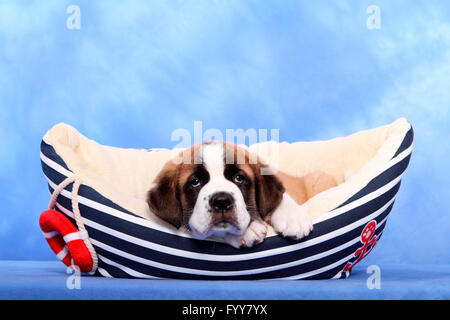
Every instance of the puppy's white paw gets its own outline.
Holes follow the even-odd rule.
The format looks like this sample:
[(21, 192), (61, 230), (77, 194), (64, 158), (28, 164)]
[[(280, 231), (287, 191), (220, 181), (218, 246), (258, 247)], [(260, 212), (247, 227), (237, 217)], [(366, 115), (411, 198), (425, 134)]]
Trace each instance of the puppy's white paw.
[(271, 223), (275, 231), (282, 234), (283, 236), (292, 238), (298, 240), (308, 235), (313, 230), (312, 219), (304, 208), (296, 203), (290, 196), (285, 193), (283, 196), (283, 200), (273, 213), (271, 219)]
[(267, 234), (267, 224), (263, 221), (253, 220), (248, 227), (243, 235), (228, 235), (224, 237), (225, 241), (232, 246), (236, 248), (245, 247), (250, 247), (263, 241)]

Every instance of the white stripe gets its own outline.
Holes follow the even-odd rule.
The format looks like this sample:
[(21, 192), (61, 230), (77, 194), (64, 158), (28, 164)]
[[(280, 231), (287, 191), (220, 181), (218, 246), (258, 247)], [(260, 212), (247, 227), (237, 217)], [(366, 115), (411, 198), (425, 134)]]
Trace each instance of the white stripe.
[[(344, 206), (328, 212), (329, 213), (324, 214), (317, 218), (313, 222), (314, 224), (334, 217), (342, 213), (349, 211), (366, 203), (378, 197), (388, 191), (398, 183), (401, 179), (404, 173), (404, 172), (387, 184), (372, 192)], [(411, 153), (412, 146), (390, 161), (387, 167), (383, 172), (387, 170), (391, 167), (405, 158)]]
[(48, 141), (48, 136), (49, 132), (47, 131), (45, 135), (44, 135), (42, 139), (46, 144), (50, 145), (50, 143)]
[(413, 147), (414, 144), (412, 143), (408, 148), (403, 151), (394, 158), (390, 160), (388, 164), (386, 169), (382, 170), (384, 171), (390, 168), (399, 162), (400, 162), (404, 159), (411, 154)]
[(63, 212), (65, 214), (73, 219), (75, 219), (74, 214), (70, 211), (61, 205), (57, 202), (56, 203), (57, 208)]
[(89, 237), (88, 233), (86, 232), (88, 231), (79, 231), (80, 236), (82, 240), (88, 239)]
[[(174, 248), (161, 245), (126, 234), (116, 230), (97, 223), (86, 218), (82, 217), (83, 223), (87, 226), (132, 243), (138, 245), (158, 251), (178, 256), (184, 257), (188, 256), (194, 259), (216, 261), (230, 261), (247, 260), (244, 258), (240, 258), (244, 255), (215, 255), (198, 253)], [(74, 218), (73, 213), (58, 203), (55, 205), (65, 214), (70, 217)], [(265, 255), (260, 254), (261, 258)], [(253, 256), (247, 259), (255, 258)]]
[(47, 157), (41, 152), (40, 153), (40, 157), (43, 162), (50, 167), (63, 175), (67, 177), (71, 177), (73, 176), (73, 172), (69, 171), (57, 163)]
[[(142, 258), (115, 248), (91, 238), (92, 244), (122, 257), (147, 265), (165, 270), (190, 274), (217, 276), (232, 276), (254, 274), (283, 269), (293, 266), (317, 260), (339, 251), (359, 241), (359, 237), (340, 246), (313, 256), (292, 262), (266, 267), (246, 270), (234, 271), (217, 271), (193, 269), (169, 265)], [(347, 229), (345, 232), (362, 225), (372, 220), (385, 211), (394, 200), (395, 195), (387, 204), (370, 215), (339, 230)], [(327, 238), (329, 234), (322, 236)], [(309, 240), (316, 240), (321, 237)], [(337, 230), (331, 233), (337, 233)], [(302, 242), (297, 245), (303, 244)], [(188, 255), (184, 257), (190, 257)]]
[(85, 225), (89, 226), (95, 229), (103, 232), (118, 238), (140, 246), (161, 252), (182, 257), (188, 257), (194, 259), (214, 261), (222, 261), (224, 262), (238, 260), (246, 260), (241, 257), (243, 255), (217, 255), (198, 253), (169, 247), (135, 237), (110, 228), (85, 218), (82, 218)]
[(278, 278), (272, 279), (275, 280), (296, 280), (301, 279), (315, 275), (327, 271), (336, 267), (351, 259), (354, 255), (353, 253), (348, 256), (347, 256), (340, 260), (334, 263), (318, 269), (305, 273), (288, 277)]
[(57, 254), (56, 255), (57, 258), (62, 261), (66, 256), (69, 252), (68, 247), (66, 246)]
[(53, 232), (43, 232), (44, 237), (48, 239), (51, 238), (52, 238), (57, 235), (59, 235), (59, 232), (55, 231), (51, 231)]
[(105, 263), (118, 268), (122, 270), (124, 272), (133, 277), (140, 278), (158, 279), (162, 279), (161, 278), (148, 275), (141, 273), (122, 265), (113, 261), (112, 261), (101, 255), (97, 255), (99, 256), (97, 257)]
[(78, 232), (75, 232), (68, 234), (67, 235), (63, 237), (64, 241), (67, 243), (74, 240), (81, 240), (82, 238), (80, 232), (76, 231)]
[(108, 278), (113, 278), (107, 271), (102, 268), (98, 267), (100, 268), (97, 269), (102, 276)]
[[(127, 214), (115, 209), (89, 199), (85, 198), (81, 196), (78, 196), (78, 202), (89, 207), (94, 209), (133, 223), (149, 228), (150, 228), (166, 233), (184, 237), (187, 238), (193, 238), (192, 236), (186, 233), (181, 232), (177, 231), (173, 231), (144, 218), (139, 217), (135, 217), (131, 215)], [(59, 193), (69, 199), (72, 199), (72, 193), (64, 189)], [(48, 183), (53, 190), (58, 186), (52, 181), (44, 174), (45, 178), (47, 179)]]
[[(293, 276), (282, 278), (275, 278), (271, 280), (295, 279), (299, 279), (309, 277), (320, 273), (325, 272), (347, 261), (348, 261), (354, 257), (354, 253), (334, 263), (316, 270), (307, 273), (299, 274)], [(157, 278), (134, 270), (112, 261), (100, 255), (99, 254), (99, 258), (104, 262), (120, 269), (126, 273), (133, 277), (144, 278)], [(283, 264), (284, 268), (290, 267), (308, 262), (307, 259), (303, 259), (287, 264)], [(331, 250), (328, 252), (334, 251), (338, 251), (352, 245), (357, 242), (359, 242), (359, 238), (358, 238), (345, 244), (341, 245), (339, 250)], [(388, 216), (386, 216), (381, 222), (377, 224), (376, 229), (382, 226), (387, 220)], [(382, 231), (378, 236), (378, 238), (382, 236)], [(272, 270), (266, 270), (267, 272)], [(249, 273), (253, 275), (253, 272)]]
[(401, 179), (403, 175), (401, 175), (396, 178), (387, 184), (372, 192), (344, 206), (328, 212), (328, 213), (324, 214), (313, 221), (315, 224), (329, 219), (337, 216), (341, 214), (349, 211), (355, 208), (359, 207), (380, 196), (392, 189)]
[(369, 216), (364, 217), (364, 218), (346, 226), (321, 236), (302, 242), (288, 246), (262, 251), (253, 253), (233, 255), (217, 255), (198, 253), (164, 246), (129, 235), (97, 223), (86, 218), (82, 218), (84, 224), (88, 226), (118, 238), (143, 247), (178, 256), (201, 260), (225, 262), (247, 260), (281, 254), (298, 250), (303, 249), (338, 236), (354, 229), (375, 217), (386, 210), (395, 199), (396, 195), (394, 195), (392, 199), (381, 208), (376, 211)]
[[(351, 255), (347, 256), (340, 260), (334, 263), (318, 269), (305, 273), (287, 277), (279, 278), (275, 278), (272, 280), (297, 280), (312, 276), (325, 272), (334, 268), (355, 257), (353, 252)], [(377, 224), (376, 229), (377, 229), (387, 220), (386, 216), (381, 222)], [(381, 237), (381, 236), (383, 232), (381, 232), (378, 236), (378, 238)]]
[(186, 268), (182, 267), (172, 266), (150, 260), (136, 256), (118, 249), (112, 247), (108, 245), (96, 240), (91, 238), (91, 242), (92, 244), (105, 250), (120, 256), (140, 263), (146, 265), (158, 268), (163, 270), (167, 270), (181, 273), (207, 275), (222, 275), (222, 272), (193, 269)]

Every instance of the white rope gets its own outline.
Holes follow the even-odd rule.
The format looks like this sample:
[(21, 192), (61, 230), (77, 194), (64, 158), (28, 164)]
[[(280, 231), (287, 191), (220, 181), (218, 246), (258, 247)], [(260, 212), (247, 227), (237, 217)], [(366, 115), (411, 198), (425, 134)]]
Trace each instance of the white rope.
[[(78, 193), (80, 185), (81, 184), (80, 179), (75, 179), (74, 184), (72, 188), (72, 209), (78, 229), (81, 234), (88, 234), (81, 217), (78, 200)], [(90, 253), (93, 261), (93, 266), (90, 273), (94, 273), (96, 271), (98, 264), (98, 258), (96, 252), (88, 238), (84, 238), (83, 241)]]
[(70, 176), (72, 177), (68, 177), (59, 184), (54, 190), (51, 197), (51, 201), (50, 199), (48, 210), (53, 210), (56, 204), (57, 199), (62, 190), (71, 183), (75, 181), (75, 176)]
[(90, 253), (91, 257), (93, 261), (93, 266), (90, 272), (92, 274), (96, 271), (98, 264), (98, 258), (95, 250), (89, 240), (88, 234), (81, 217), (78, 200), (78, 193), (81, 182), (75, 175), (68, 177), (59, 184), (53, 191), (49, 205), (49, 210), (53, 210), (56, 204), (59, 195), (70, 183), (74, 183), (72, 189), (72, 210), (74, 215), (74, 219), (77, 225), (81, 237), (87, 248)]

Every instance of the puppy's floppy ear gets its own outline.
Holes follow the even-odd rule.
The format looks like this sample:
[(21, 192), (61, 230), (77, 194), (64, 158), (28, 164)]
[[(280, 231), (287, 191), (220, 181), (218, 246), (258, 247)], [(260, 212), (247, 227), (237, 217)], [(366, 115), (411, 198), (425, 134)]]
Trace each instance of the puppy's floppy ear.
[(178, 172), (176, 164), (172, 162), (168, 162), (163, 168), (156, 179), (154, 187), (148, 192), (147, 201), (152, 212), (165, 221), (166, 221), (178, 228), (181, 226), (183, 221), (181, 205), (179, 198), (178, 177)]
[[(263, 219), (277, 207), (280, 203), (285, 189), (283, 185), (276, 175), (274, 174), (261, 174), (261, 168), (269, 169), (266, 165), (259, 163), (252, 166), (254, 171), (255, 177), (255, 196), (259, 211)], [(265, 173), (269, 170), (265, 170)]]

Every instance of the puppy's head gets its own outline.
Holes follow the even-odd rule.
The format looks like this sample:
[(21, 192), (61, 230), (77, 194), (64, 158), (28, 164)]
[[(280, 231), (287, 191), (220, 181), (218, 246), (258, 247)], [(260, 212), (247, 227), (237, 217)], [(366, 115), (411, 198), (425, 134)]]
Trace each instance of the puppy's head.
[(201, 239), (211, 236), (224, 237), (227, 233), (239, 235), (244, 233), (251, 220), (263, 218), (269, 213), (280, 203), (284, 189), (281, 183), (275, 175), (261, 175), (261, 169), (267, 167), (255, 157), (251, 158), (247, 150), (228, 143), (218, 142), (211, 142), (194, 146), (183, 152), (165, 165), (155, 180), (152, 188), (148, 194), (148, 202), (151, 210), (158, 216), (178, 228), (184, 226), (191, 231), (194, 237)]

